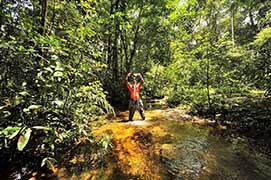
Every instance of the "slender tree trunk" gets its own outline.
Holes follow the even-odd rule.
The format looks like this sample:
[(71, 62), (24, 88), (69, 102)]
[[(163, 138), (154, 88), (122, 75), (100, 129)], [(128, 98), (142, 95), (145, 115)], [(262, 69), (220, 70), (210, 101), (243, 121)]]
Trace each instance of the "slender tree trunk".
[(232, 12), (231, 17), (231, 29), (232, 39), (232, 43), (234, 47), (235, 44), (235, 40), (234, 27), (234, 12)]
[(108, 37), (107, 46), (107, 60), (108, 68), (110, 68), (111, 60), (111, 33)]
[(50, 24), (50, 28), (48, 29), (53, 30), (54, 29), (55, 21), (56, 11), (55, 7), (56, 9), (56, 0), (53, 0), (53, 7), (51, 20)]
[(210, 85), (210, 77), (209, 72), (210, 66), (210, 62), (209, 58), (206, 58), (206, 88), (207, 92), (208, 104), (208, 109), (212, 108), (211, 107), (210, 94), (210, 87), (209, 89)]
[(141, 16), (143, 8), (143, 4), (141, 4), (140, 9), (140, 10), (136, 26), (136, 28), (133, 41), (133, 46), (131, 50), (130, 57), (128, 64), (129, 70), (128, 68), (129, 72), (133, 64), (133, 58), (136, 52), (137, 48), (138, 39), (140, 24)]
[(40, 33), (43, 35), (45, 32), (46, 26), (46, 22), (48, 7), (48, 0), (40, 0), (41, 7), (42, 7), (41, 22), (41, 28)]
[(128, 49), (126, 37), (126, 33), (124, 32), (121, 33), (121, 37), (122, 45), (124, 50), (125, 64), (126, 72), (130, 72), (129, 59), (128, 53)]
[(118, 78), (118, 38), (119, 34), (117, 30), (118, 25), (116, 25), (116, 30), (114, 40), (112, 52), (112, 68), (113, 82), (116, 82)]
[[(46, 31), (46, 23), (48, 7), (48, 0), (40, 0), (41, 10), (41, 19), (40, 23), (39, 32), (41, 35), (44, 35)], [(47, 63), (44, 60), (44, 56), (46, 56), (47, 55), (41, 47), (38, 47), (38, 50), (40, 57), (35, 58), (36, 61), (35, 62), (34, 69), (40, 69), (42, 62)], [(46, 89), (40, 88), (35, 84), (35, 86), (34, 90), (35, 90), (37, 94), (43, 94), (43, 91)], [(42, 104), (43, 105), (47, 104), (46, 103), (46, 101), (44, 97), (42, 95), (39, 100)], [(39, 71), (34, 71), (33, 76), (33, 78), (37, 76), (37, 72)]]
[(130, 57), (128, 63), (128, 69), (129, 67), (128, 71), (130, 71), (133, 64), (133, 58), (135, 54), (137, 48), (138, 36), (139, 25), (137, 25), (135, 35), (134, 34), (133, 46), (131, 50)]
[[(118, 80), (118, 47), (119, 31), (119, 20), (116, 20), (115, 18), (115, 23), (114, 38), (112, 52), (112, 71), (113, 83), (116, 84)], [(118, 11), (119, 7), (119, 2), (121, 1), (117, 0), (115, 4), (115, 11)], [(115, 87), (117, 86), (114, 86), (114, 91), (113, 89), (114, 93), (116, 91)]]
[(255, 24), (252, 12), (252, 8), (250, 8), (249, 12), (249, 16), (251, 28), (253, 32), (253, 35), (257, 30), (257, 26)]
[[(125, 30), (121, 31), (120, 30), (121, 45), (121, 49), (125, 50), (124, 51), (124, 53), (125, 65), (126, 73), (130, 72), (129, 61), (128, 49), (128, 45), (126, 44), (128, 44)], [(122, 0), (120, 4), (120, 8), (122, 13), (125, 14), (127, 4), (125, 3), (128, 3), (124, 0)], [(122, 66), (123, 66), (122, 61), (121, 63), (121, 71), (123, 72)]]
[[(109, 70), (111, 67), (110, 68), (111, 62), (111, 48), (112, 50), (111, 45), (112, 34), (110, 33), (108, 37), (107, 46), (107, 62)], [(111, 0), (110, 13), (110, 17), (113, 13), (113, 9), (114, 11), (113, 5)]]
[(255, 25), (253, 16), (251, 10), (249, 12), (250, 23), (253, 28)]
[(123, 54), (121, 52), (120, 63), (120, 75), (122, 78), (123, 72)]

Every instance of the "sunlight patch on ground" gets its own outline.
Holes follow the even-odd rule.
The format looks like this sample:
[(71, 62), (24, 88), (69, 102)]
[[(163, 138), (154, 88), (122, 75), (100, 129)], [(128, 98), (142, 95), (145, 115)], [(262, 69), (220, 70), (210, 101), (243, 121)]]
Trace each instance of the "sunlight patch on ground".
[[(106, 166), (104, 170), (98, 169), (84, 171), (77, 175), (67, 179), (93, 179), (100, 177), (101, 171), (104, 179), (133, 179), (156, 180), (164, 179), (161, 176), (163, 169), (161, 163), (161, 158), (168, 160), (173, 160), (176, 155), (176, 151), (170, 143), (171, 138), (175, 138), (174, 134), (170, 134), (167, 125), (168, 115), (171, 120), (171, 124), (175, 122), (178, 123), (193, 123), (187, 120), (191, 118), (186, 118), (176, 109), (170, 109), (166, 111), (154, 110), (148, 110), (145, 112), (146, 120), (141, 120), (139, 113), (136, 113), (133, 121), (128, 121), (127, 123), (129, 113), (128, 111), (120, 112), (117, 117), (110, 117), (107, 124), (93, 128), (93, 135), (97, 137), (97, 139), (101, 138), (105, 133), (111, 136), (113, 145), (112, 151)], [(69, 163), (73, 164), (84, 163), (85, 154), (80, 154), (70, 159)], [(57, 177), (63, 177), (60, 168)]]
[[(152, 134), (148, 132), (145, 128), (140, 128), (136, 126), (125, 123), (119, 124), (121, 123), (114, 123), (114, 124), (101, 128), (98, 133), (95, 132), (96, 135), (105, 132), (109, 133), (110, 131), (113, 138), (114, 149), (113, 147), (113, 156), (116, 161), (116, 166), (121, 172), (123, 174), (127, 177), (140, 177), (143, 179), (149, 180), (156, 179), (160, 179), (159, 168), (152, 158), (155, 156), (154, 152), (151, 152), (149, 148), (151, 147), (152, 143)], [(134, 122), (139, 123), (146, 123), (143, 121)]]
[(155, 162), (159, 159), (159, 145), (158, 143), (160, 138), (167, 135), (166, 130), (158, 123), (157, 125), (155, 122), (163, 119), (163, 115), (157, 111), (146, 111), (147, 120), (137, 120), (140, 119), (139, 113), (135, 114), (134, 121), (120, 122), (127, 119), (128, 112), (121, 112), (119, 119), (114, 117), (114, 122), (101, 127), (93, 132), (95, 136), (99, 137), (106, 133), (111, 135), (113, 140), (114, 147), (112, 152), (115, 160), (117, 169), (119, 169), (124, 176), (132, 178), (141, 177), (138, 179), (151, 180), (157, 180), (161, 179), (160, 174), (161, 176), (159, 163)]
[(150, 122), (146, 121), (137, 120), (133, 121), (130, 121), (125, 124), (131, 125), (140, 126), (145, 126), (150, 125)]
[[(146, 110), (145, 112), (146, 120), (144, 121), (155, 121), (164, 119), (164, 115), (163, 115), (161, 110)], [(130, 111), (123, 111), (125, 112), (120, 112), (117, 117), (112, 118), (113, 121), (126, 121), (128, 120), (129, 112)], [(138, 112), (135, 112), (133, 119), (133, 120), (137, 121), (138, 120), (142, 120), (142, 119), (139, 114)]]

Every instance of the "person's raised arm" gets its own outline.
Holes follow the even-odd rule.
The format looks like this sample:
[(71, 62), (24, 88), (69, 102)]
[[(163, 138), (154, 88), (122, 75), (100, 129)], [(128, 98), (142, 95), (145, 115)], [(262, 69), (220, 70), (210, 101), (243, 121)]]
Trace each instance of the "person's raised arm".
[(142, 84), (144, 83), (144, 80), (141, 74), (142, 73), (137, 73), (137, 75), (140, 79)]
[(131, 72), (129, 72), (126, 77), (125, 80), (126, 80), (126, 84), (130, 83), (128, 82), (128, 78), (131, 76)]

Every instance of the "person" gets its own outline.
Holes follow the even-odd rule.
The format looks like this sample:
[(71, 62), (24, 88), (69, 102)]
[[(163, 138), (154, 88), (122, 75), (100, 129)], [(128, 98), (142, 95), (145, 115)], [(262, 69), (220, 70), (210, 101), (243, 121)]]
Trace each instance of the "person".
[[(132, 74), (133, 73), (128, 73), (126, 77), (126, 81), (127, 85), (128, 88), (130, 93), (129, 108), (129, 121), (132, 121), (134, 114), (136, 110), (139, 111), (140, 114), (142, 119), (145, 120), (145, 118), (143, 106), (142, 100), (140, 98), (140, 90), (144, 81), (144, 80), (141, 74), (140, 73), (136, 73)], [(129, 82), (129, 77), (132, 76), (132, 83)], [(137, 82), (137, 79), (139, 76), (140, 82)]]

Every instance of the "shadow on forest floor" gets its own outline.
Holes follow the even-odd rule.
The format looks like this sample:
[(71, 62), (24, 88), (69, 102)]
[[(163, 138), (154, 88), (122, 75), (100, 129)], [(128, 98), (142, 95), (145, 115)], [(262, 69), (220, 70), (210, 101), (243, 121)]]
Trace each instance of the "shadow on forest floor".
[[(146, 110), (147, 121), (140, 120), (139, 113), (136, 113), (133, 121), (123, 123), (122, 121), (128, 118), (128, 111), (119, 112), (118, 116), (108, 119), (110, 122), (93, 129), (94, 136), (103, 137), (105, 133), (112, 138), (112, 149), (106, 154), (100, 154), (104, 162), (98, 166), (88, 169), (86, 165), (89, 164), (86, 160), (89, 154), (86, 149), (73, 154), (63, 167), (56, 168), (55, 174), (54, 178), (73, 179), (107, 179), (111, 180), (120, 179), (148, 180), (191, 179), (225, 179), (226, 177), (239, 179), (260, 178), (271, 177), (269, 173), (262, 174), (257, 172), (249, 173), (244, 173), (248, 170), (261, 168), (271, 161), (266, 156), (258, 157), (250, 152), (253, 146), (247, 143), (247, 139), (237, 136), (231, 136), (223, 126), (214, 126), (214, 121), (193, 116), (178, 108), (171, 108), (163, 110)], [(68, 165), (72, 162), (74, 164)]]
[[(249, 166), (257, 166), (262, 163), (247, 157), (248, 152), (247, 146), (252, 147), (256, 144), (261, 148), (262, 147), (271, 149), (269, 137), (270, 131), (260, 131), (261, 125), (256, 125), (258, 121), (264, 124), (270, 122), (270, 99), (268, 98), (235, 98), (227, 100), (227, 106), (216, 106), (217, 110), (213, 119), (201, 118), (188, 112), (179, 108), (164, 108), (164, 102), (157, 105), (146, 104), (149, 109), (162, 105), (163, 109), (150, 110), (146, 110), (146, 114), (147, 120), (142, 121), (138, 112), (135, 113), (134, 120), (127, 123), (129, 112), (123, 109), (116, 111), (116, 117), (108, 116), (102, 120), (98, 120), (91, 123), (91, 128), (98, 141), (104, 143), (101, 148), (95, 147), (90, 142), (83, 139), (76, 144), (63, 149), (64, 157), (60, 163), (59, 161), (57, 166), (51, 166), (51, 172), (43, 173), (32, 172), (29, 176), (31, 180), (40, 179), (107, 179), (111, 180), (120, 179), (134, 179), (143, 180), (184, 178), (185, 179), (195, 179), (215, 177), (222, 180), (230, 171), (239, 171), (235, 166), (236, 162), (243, 164), (240, 160), (236, 160), (235, 153), (237, 153), (239, 158), (241, 152), (246, 161), (251, 162)], [(216, 125), (214, 119), (235, 128), (236, 129), (227, 128), (226, 126)], [(253, 138), (246, 140), (248, 144), (243, 144), (245, 138), (241, 138), (244, 134)], [(224, 153), (226, 159), (228, 164), (222, 164), (226, 161), (220, 158), (221, 153)], [(241, 171), (236, 176), (247, 178)], [(239, 143), (237, 149), (234, 149), (236, 140)], [(233, 150), (228, 148), (229, 144), (233, 146)], [(260, 175), (251, 174), (251, 176), (261, 177)], [(219, 167), (223, 171), (228, 170), (225, 172), (220, 172)], [(220, 152), (223, 145), (223, 152)], [(99, 141), (105, 137), (104, 141)], [(271, 177), (268, 173), (266, 177)], [(266, 162), (269, 163), (268, 157)]]

